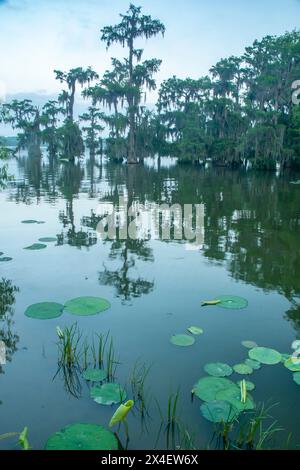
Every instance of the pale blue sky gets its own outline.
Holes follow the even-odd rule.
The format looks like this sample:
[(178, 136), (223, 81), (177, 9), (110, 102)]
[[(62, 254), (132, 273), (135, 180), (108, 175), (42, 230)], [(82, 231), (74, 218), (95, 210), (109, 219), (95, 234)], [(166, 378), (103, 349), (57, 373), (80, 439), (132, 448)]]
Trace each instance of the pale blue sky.
[[(8, 94), (23, 92), (56, 93), (61, 85), (54, 80), (53, 68), (66, 70), (72, 67), (90, 65), (100, 74), (110, 65), (110, 56), (118, 56), (123, 51), (115, 47), (106, 52), (104, 44), (100, 42), (100, 27), (118, 22), (118, 13), (125, 11), (129, 4), (129, 0), (0, 0), (0, 81), (4, 82)], [(207, 73), (210, 67), (222, 57), (241, 54), (245, 46), (250, 45), (254, 39), (270, 34), (281, 34), (288, 30), (298, 28), (300, 15), (300, 0), (141, 0), (133, 3), (143, 6), (143, 11), (162, 20), (166, 27), (165, 39), (156, 38), (144, 43), (146, 57), (160, 57), (163, 61), (158, 77), (158, 82), (172, 75), (198, 77)]]

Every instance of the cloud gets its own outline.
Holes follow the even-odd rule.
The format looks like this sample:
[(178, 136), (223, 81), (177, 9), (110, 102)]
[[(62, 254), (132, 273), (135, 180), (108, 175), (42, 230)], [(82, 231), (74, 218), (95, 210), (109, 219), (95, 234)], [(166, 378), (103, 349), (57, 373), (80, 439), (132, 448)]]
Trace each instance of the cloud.
[[(1, 67), (0, 78), (6, 85), (7, 93), (29, 92), (44, 89), (48, 93), (56, 93), (62, 85), (54, 79), (53, 69), (67, 70), (72, 67), (91, 65), (100, 75), (110, 64), (110, 56), (122, 57), (125, 53), (121, 47), (114, 47), (107, 52), (104, 45), (100, 41), (100, 29), (105, 25), (113, 24), (119, 21), (119, 13), (128, 8), (129, 0), (33, 0), (0, 0), (1, 11), (0, 46)], [(297, 20), (300, 14), (300, 3), (293, 0), (284, 0), (286, 8), (282, 9), (282, 0), (253, 0), (250, 10), (248, 0), (214, 0), (189, 0), (189, 8), (180, 0), (138, 0), (145, 12), (161, 19), (166, 24), (166, 34), (164, 39), (158, 37), (141, 43), (145, 49), (145, 57), (157, 57), (163, 59), (161, 70), (157, 76), (159, 82), (171, 75), (198, 77), (207, 73), (210, 67), (222, 57), (242, 53), (244, 47), (266, 34), (280, 34), (287, 30), (297, 28)]]

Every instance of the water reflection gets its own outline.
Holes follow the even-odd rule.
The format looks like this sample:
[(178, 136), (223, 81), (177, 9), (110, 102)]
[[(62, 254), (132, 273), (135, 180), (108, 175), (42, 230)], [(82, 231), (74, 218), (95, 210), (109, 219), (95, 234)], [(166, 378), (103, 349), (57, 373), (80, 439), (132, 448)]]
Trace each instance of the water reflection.
[[(298, 188), (289, 184), (289, 175), (278, 177), (273, 173), (247, 173), (243, 171), (229, 171), (223, 168), (205, 170), (188, 166), (158, 167), (143, 165), (128, 166), (112, 163), (104, 163), (97, 156), (89, 155), (86, 160), (76, 164), (60, 164), (53, 158), (49, 160), (32, 156), (17, 158), (20, 176), (9, 196), (18, 202), (38, 201), (42, 198), (52, 202), (58, 199), (65, 200), (65, 209), (58, 214), (62, 229), (59, 242), (75, 246), (88, 247), (97, 243), (96, 228), (99, 218), (90, 210), (88, 214), (81, 216), (77, 227), (74, 201), (84, 194), (90, 199), (117, 205), (120, 194), (126, 194), (129, 203), (136, 200), (140, 203), (195, 204), (203, 203), (205, 207), (205, 243), (201, 253), (213, 263), (220, 263), (225, 266), (232, 277), (263, 289), (277, 291), (291, 300), (300, 294), (300, 255), (299, 246), (300, 224), (300, 195)], [(152, 242), (128, 240), (110, 242), (110, 255), (99, 275), (99, 282), (115, 287), (117, 295), (124, 300), (151, 292), (155, 281), (143, 278), (142, 274), (133, 275), (137, 266), (137, 261), (153, 262)], [(119, 260), (119, 265), (115, 266), (113, 262)]]
[[(14, 322), (13, 318), (14, 314), (15, 294), (19, 291), (18, 287), (12, 284), (10, 280), (3, 278), (0, 281), (0, 339), (5, 345), (6, 358), (6, 362), (11, 362), (13, 354), (17, 351), (17, 345), (19, 341), (19, 337), (14, 330)], [(4, 372), (3, 368), (0, 362), (0, 373)]]

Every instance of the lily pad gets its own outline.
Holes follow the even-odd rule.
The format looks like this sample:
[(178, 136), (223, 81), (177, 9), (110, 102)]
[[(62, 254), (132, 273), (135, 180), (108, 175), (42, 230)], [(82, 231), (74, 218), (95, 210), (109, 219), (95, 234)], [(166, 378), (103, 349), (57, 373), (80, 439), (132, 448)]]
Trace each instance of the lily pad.
[(233, 370), (237, 373), (243, 375), (247, 375), (252, 373), (253, 371), (252, 367), (251, 367), (245, 363), (241, 363), (233, 366)]
[(78, 423), (76, 424), (70, 425), (53, 434), (48, 440), (45, 446), (45, 450), (118, 450), (119, 446), (118, 441), (114, 434), (103, 427), (95, 424), (86, 424)]
[(293, 375), (293, 380), (297, 383), (295, 384), (300, 385), (300, 372), (295, 372)]
[(291, 371), (296, 372), (300, 372), (300, 362), (299, 358), (291, 357), (287, 359), (286, 360), (283, 365)]
[(178, 335), (173, 335), (170, 340), (172, 344), (176, 345), (177, 346), (182, 346), (184, 347), (193, 345), (195, 343), (195, 339), (192, 336), (184, 334), (176, 334)]
[(216, 400), (217, 401), (203, 403), (200, 407), (201, 412), (204, 418), (210, 421), (215, 423), (219, 423), (224, 422), (222, 423), (232, 422), (239, 414), (239, 410), (226, 401)]
[(246, 401), (244, 404), (241, 400), (241, 395), (240, 388), (236, 386), (235, 388), (231, 387), (231, 388), (224, 389), (220, 391), (216, 394), (216, 399), (218, 400), (222, 400), (226, 401), (236, 408), (241, 412), (245, 410), (252, 410), (255, 408), (255, 404), (252, 398), (249, 394), (247, 394)]
[(248, 349), (254, 349), (252, 348), (257, 347), (257, 344), (253, 341), (249, 340), (245, 340), (241, 342), (242, 345)]
[(0, 260), (0, 262), (8, 262), (12, 260), (14, 258), (8, 257), (1, 257)]
[(56, 242), (57, 240), (57, 238), (55, 237), (41, 237), (43, 238), (39, 238), (39, 241), (43, 243), (45, 243)]
[(86, 380), (90, 381), (99, 382), (105, 380), (107, 377), (107, 372), (102, 369), (93, 369), (89, 368), (91, 369), (87, 369), (83, 372), (82, 377)]
[(126, 391), (122, 388), (120, 384), (114, 383), (108, 383), (98, 386), (93, 386), (91, 390), (91, 397), (99, 404), (106, 405), (110, 405), (118, 403), (126, 399)]
[(224, 363), (216, 362), (218, 363), (209, 363), (204, 366), (204, 370), (210, 375), (216, 377), (223, 377), (230, 376), (233, 372), (233, 370), (228, 364)]
[[(253, 382), (245, 380), (246, 388), (247, 391), (251, 391), (255, 389), (255, 384)], [(242, 381), (238, 381), (237, 383), (240, 388)]]
[(46, 245), (42, 243), (35, 243), (31, 245), (24, 248), (24, 249), (29, 250), (39, 250), (47, 248), (47, 245)]
[(252, 349), (248, 352), (250, 359), (254, 359), (263, 364), (272, 365), (276, 364), (280, 362), (281, 362), (281, 354), (277, 351), (273, 349), (264, 347), (256, 347)]
[(38, 221), (33, 219), (27, 219), (29, 220), (24, 220), (20, 223), (27, 224), (43, 224), (46, 222), (42, 221)]
[(82, 316), (86, 316), (98, 314), (110, 308), (111, 304), (105, 299), (97, 297), (79, 297), (66, 302), (65, 306), (65, 310), (71, 314), (76, 315)]
[(216, 396), (219, 391), (230, 388), (238, 389), (237, 385), (229, 379), (220, 377), (214, 377), (211, 376), (207, 377), (203, 377), (197, 382), (193, 388), (192, 393), (196, 395), (196, 396), (204, 401), (210, 402), (216, 400)]
[(241, 309), (246, 308), (248, 304), (247, 300), (243, 298), (238, 296), (224, 295), (223, 296), (219, 296), (217, 299), (221, 301), (216, 305), (219, 307), (229, 309)]
[(51, 319), (59, 317), (62, 315), (64, 306), (58, 303), (50, 302), (45, 302), (41, 303), (37, 303), (30, 306), (26, 309), (25, 314), (27, 317), (44, 320), (49, 319)]
[(245, 364), (251, 367), (252, 369), (257, 370), (261, 368), (261, 363), (255, 360), (247, 358), (245, 361)]
[(195, 335), (199, 335), (203, 333), (203, 329), (199, 327), (195, 326), (192, 326), (187, 329), (190, 333), (191, 333)]

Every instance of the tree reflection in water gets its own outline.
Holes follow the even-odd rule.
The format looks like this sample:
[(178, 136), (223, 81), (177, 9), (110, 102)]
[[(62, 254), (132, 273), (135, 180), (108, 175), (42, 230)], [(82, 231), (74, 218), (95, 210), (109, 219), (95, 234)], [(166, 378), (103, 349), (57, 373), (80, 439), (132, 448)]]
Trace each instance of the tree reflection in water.
[[(14, 330), (14, 323), (13, 319), (14, 313), (15, 295), (19, 290), (10, 280), (3, 278), (0, 281), (0, 341), (4, 342), (6, 350), (6, 362), (11, 362), (13, 354), (17, 351), (17, 345), (19, 341), (19, 337)], [(3, 368), (0, 364), (0, 373), (4, 372)]]

